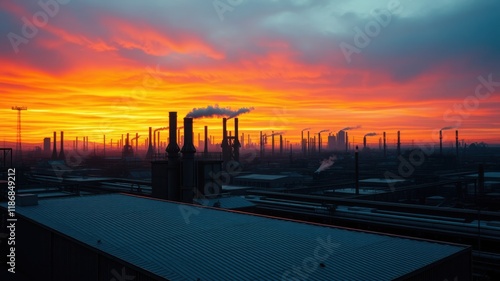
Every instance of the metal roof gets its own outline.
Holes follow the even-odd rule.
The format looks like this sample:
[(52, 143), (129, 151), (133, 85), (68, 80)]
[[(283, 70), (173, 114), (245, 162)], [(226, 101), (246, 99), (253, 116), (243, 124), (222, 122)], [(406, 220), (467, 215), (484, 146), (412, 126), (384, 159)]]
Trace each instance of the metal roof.
[[(453, 245), (297, 222), (209, 208), (200, 207), (120, 194), (73, 197), (40, 200), (38, 206), (16, 207), (17, 214), (23, 216), (127, 262), (170, 280), (296, 280), (300, 274), (307, 275), (307, 280), (392, 280), (464, 250), (465, 246)], [(1, 203), (2, 207), (6, 208), (6, 203)]]

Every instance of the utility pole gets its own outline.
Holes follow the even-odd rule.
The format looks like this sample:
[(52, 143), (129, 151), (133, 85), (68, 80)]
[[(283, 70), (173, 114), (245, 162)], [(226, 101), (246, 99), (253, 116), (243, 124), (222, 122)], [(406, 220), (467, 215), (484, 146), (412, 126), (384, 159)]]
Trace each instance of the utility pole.
[(12, 106), (12, 110), (16, 110), (18, 111), (17, 122), (17, 128), (16, 147), (16, 156), (18, 161), (22, 160), (22, 154), (21, 135), (21, 111), (23, 110), (27, 110), (27, 107)]

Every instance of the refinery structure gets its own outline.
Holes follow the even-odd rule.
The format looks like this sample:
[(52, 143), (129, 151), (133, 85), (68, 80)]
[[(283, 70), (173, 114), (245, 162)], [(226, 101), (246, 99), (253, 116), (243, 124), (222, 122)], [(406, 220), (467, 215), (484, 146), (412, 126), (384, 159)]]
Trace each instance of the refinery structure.
[[(458, 128), (445, 127), (439, 130), (439, 143), (429, 147), (421, 147), (404, 138), (404, 131), (372, 132), (358, 125), (340, 129), (304, 128), (297, 137), (270, 127), (267, 131), (250, 132), (239, 126), (252, 107), (233, 111), (209, 107), (195, 109), (181, 119), (174, 110), (167, 113), (162, 127), (147, 127), (141, 132), (123, 132), (118, 139), (103, 135), (102, 140), (89, 142), (89, 136), (73, 136), (61, 131), (49, 131), (38, 149), (20, 151), (22, 146), (1, 148), (1, 162), (4, 168), (15, 167), (18, 175), (17, 190), (18, 235), (17, 270), (29, 280), (109, 280), (117, 277), (117, 272), (138, 280), (307, 280), (495, 280), (500, 278), (500, 149), (460, 141)], [(6, 225), (8, 189), (7, 182), (2, 182), (0, 209)], [(208, 127), (202, 118), (216, 118), (221, 123), (216, 128)], [(352, 130), (365, 132), (362, 140), (353, 140), (349, 136)], [(453, 146), (443, 142), (443, 134), (454, 135)], [(400, 261), (401, 267), (385, 266)], [(1, 246), (6, 245), (7, 236), (3, 235)], [(203, 129), (195, 135), (194, 126)], [(314, 233), (310, 238), (299, 233)]]

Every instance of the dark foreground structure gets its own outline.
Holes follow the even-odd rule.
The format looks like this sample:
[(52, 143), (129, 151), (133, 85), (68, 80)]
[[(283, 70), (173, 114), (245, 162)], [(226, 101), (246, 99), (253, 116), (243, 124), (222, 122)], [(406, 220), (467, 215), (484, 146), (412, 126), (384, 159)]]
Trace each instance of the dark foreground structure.
[[(32, 280), (191, 280), (205, 281), (210, 280), (446, 280), (471, 280), (471, 248), (467, 246), (388, 235), (268, 217), (143, 197), (119, 194), (72, 197), (41, 200), (30, 206), (16, 206), (16, 271), (26, 275)], [(0, 208), (3, 218), (7, 213), (7, 203), (1, 203)]]

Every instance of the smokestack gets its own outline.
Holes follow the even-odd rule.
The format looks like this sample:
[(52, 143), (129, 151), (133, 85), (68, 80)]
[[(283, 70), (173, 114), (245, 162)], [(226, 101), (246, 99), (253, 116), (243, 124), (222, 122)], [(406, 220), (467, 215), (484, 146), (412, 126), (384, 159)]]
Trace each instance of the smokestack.
[(205, 157), (208, 153), (208, 126), (204, 126), (204, 151)]
[(239, 127), (238, 122), (238, 118), (234, 118), (235, 130), (233, 147), (234, 149), (234, 160), (238, 162), (239, 160), (239, 152), (240, 146), (241, 146), (238, 138), (239, 136), (239, 131), (238, 133)]
[(169, 112), (169, 143), (165, 151), (168, 153), (168, 199), (170, 200), (179, 201), (180, 197), (179, 178), (179, 153), (180, 149), (177, 143), (177, 112)]
[(184, 144), (181, 151), (182, 153), (182, 165), (183, 181), (181, 193), (181, 201), (187, 203), (192, 203), (193, 197), (195, 172), (194, 169), (194, 155), (196, 151), (193, 142), (193, 118), (184, 118)]
[(223, 161), (226, 162), (230, 160), (230, 155), (227, 131), (227, 118), (223, 118), (223, 137), (221, 145), (222, 149), (223, 157)]
[(439, 131), (440, 146), (440, 153), (442, 156), (442, 130)]
[(366, 148), (366, 136), (364, 136), (363, 139), (363, 148)]
[(303, 129), (301, 132), (301, 142), (300, 140), (301, 146), (302, 154), (305, 155), (305, 145), (303, 133)]
[(321, 151), (321, 133), (318, 133), (318, 153), (322, 152)]
[(383, 132), (383, 145), (384, 157), (386, 157), (386, 132)]
[(106, 156), (106, 137), (107, 136), (103, 135), (103, 152), (105, 158)]
[(158, 146), (157, 153), (160, 154), (161, 145), (161, 141), (160, 134), (161, 136), (160, 132), (161, 133), (160, 131), (157, 132), (158, 136), (157, 138), (158, 144)]
[(153, 153), (152, 136), (152, 127), (149, 127), (149, 136), (148, 140), (149, 142), (148, 149), (146, 155), (146, 159), (152, 159)]
[(397, 134), (397, 155), (399, 156), (401, 153), (401, 148), (400, 135), (400, 131), (398, 131)]
[(280, 155), (284, 154), (283, 153), (283, 139), (281, 134), (280, 136)]
[(456, 142), (455, 147), (456, 145), (456, 155), (457, 161), (458, 163), (459, 157), (459, 143), (458, 130), (455, 131), (456, 138)]
[(61, 138), (61, 142), (60, 149), (59, 160), (65, 160), (64, 145), (64, 132), (62, 131), (60, 132)]
[(138, 145), (139, 137), (138, 133), (136, 133), (135, 142), (136, 140), (135, 147), (135, 155), (138, 155)]
[(274, 131), (272, 131), (272, 136), (271, 134), (272, 141), (271, 139), (272, 143), (272, 146), (271, 155), (274, 156), (274, 143), (275, 145), (274, 138)]
[(345, 132), (345, 136), (346, 140), (345, 138), (346, 151), (349, 151), (349, 143), (348, 134), (349, 133)]
[(52, 160), (57, 160), (58, 155), (57, 155), (56, 136), (57, 133), (55, 131), (53, 134), (53, 149), (52, 156)]
[(78, 137), (76, 137), (75, 146), (75, 150), (78, 151)]

